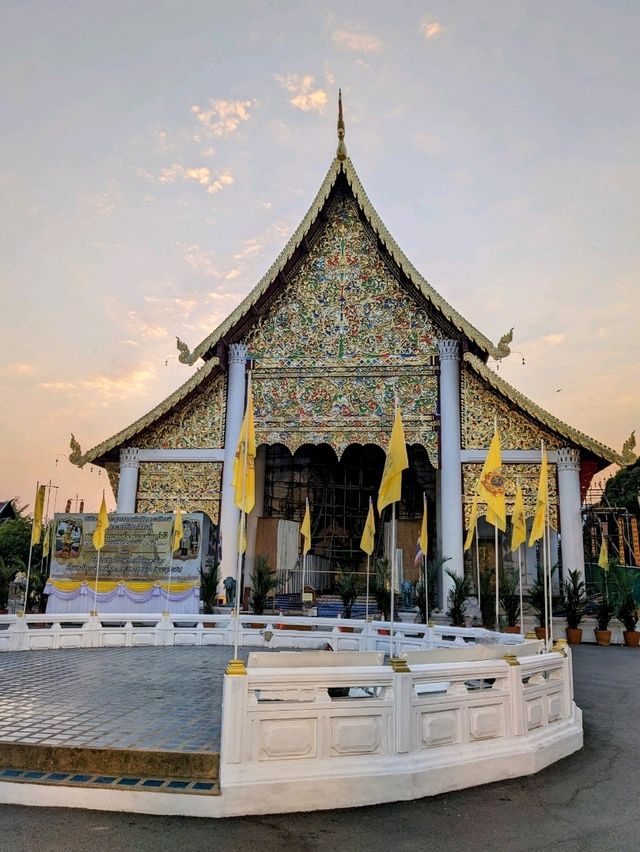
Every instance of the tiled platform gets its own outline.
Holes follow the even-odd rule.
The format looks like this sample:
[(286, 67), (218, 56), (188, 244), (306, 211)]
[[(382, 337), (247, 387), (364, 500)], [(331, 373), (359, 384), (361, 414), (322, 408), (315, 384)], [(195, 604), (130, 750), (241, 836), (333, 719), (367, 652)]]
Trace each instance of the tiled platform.
[(107, 748), (188, 752), (219, 751), (223, 673), (233, 649), (226, 647), (156, 647), (148, 648), (44, 651), (0, 654), (0, 742)]
[(63, 772), (48, 772), (13, 769), (0, 769), (0, 782), (5, 781), (19, 783), (95, 787), (106, 789), (122, 789), (174, 793), (176, 792), (201, 795), (214, 795), (219, 794), (219, 785), (217, 781), (161, 778), (146, 778), (131, 776), (118, 776), (98, 774)]

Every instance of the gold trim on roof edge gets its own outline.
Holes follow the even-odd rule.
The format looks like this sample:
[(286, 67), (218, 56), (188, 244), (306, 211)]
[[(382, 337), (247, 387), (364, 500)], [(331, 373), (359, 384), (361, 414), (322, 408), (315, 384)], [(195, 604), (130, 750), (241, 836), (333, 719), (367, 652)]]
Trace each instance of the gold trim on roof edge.
[(505, 357), (505, 350), (492, 342), (468, 322), (436, 292), (405, 256), (383, 223), (367, 196), (349, 157), (342, 161), (334, 159), (317, 195), (304, 218), (275, 261), (260, 281), (227, 318), (191, 352), (185, 363), (193, 364), (198, 358), (202, 357), (234, 327), (274, 282), (301, 243), (321, 211), (341, 171), (343, 172), (361, 210), (391, 257), (412, 283), (439, 312), (461, 332), (487, 354), (497, 359)]
[(102, 456), (119, 445), (129, 440), (137, 434), (150, 426), (169, 411), (190, 393), (219, 366), (219, 359), (215, 357), (208, 361), (201, 367), (182, 385), (175, 390), (172, 394), (150, 411), (132, 424), (77, 458), (70, 459), (76, 466), (81, 467), (87, 463), (94, 463)]
[(491, 370), (478, 358), (470, 352), (466, 352), (463, 357), (464, 362), (468, 364), (480, 378), (484, 380), (504, 397), (530, 416), (536, 419), (553, 431), (566, 438), (573, 443), (609, 462), (621, 465), (623, 460), (620, 455), (610, 448), (563, 422), (540, 407)]

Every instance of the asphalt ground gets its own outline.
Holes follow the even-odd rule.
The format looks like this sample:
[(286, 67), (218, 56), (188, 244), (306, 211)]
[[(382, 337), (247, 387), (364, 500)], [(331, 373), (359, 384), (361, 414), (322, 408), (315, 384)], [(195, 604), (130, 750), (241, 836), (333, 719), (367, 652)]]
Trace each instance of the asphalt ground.
[(366, 850), (370, 852), (417, 850), (464, 852), (474, 850), (584, 851), (640, 850), (640, 727), (637, 720), (640, 695), (640, 650), (621, 647), (584, 646), (574, 651), (575, 698), (584, 711), (585, 749), (535, 775), (415, 801), (364, 808), (272, 816), (211, 820), (7, 806), (0, 806), (0, 851), (24, 852), (118, 852), (123, 849), (138, 852), (189, 849), (244, 850), (302, 852), (321, 850)]

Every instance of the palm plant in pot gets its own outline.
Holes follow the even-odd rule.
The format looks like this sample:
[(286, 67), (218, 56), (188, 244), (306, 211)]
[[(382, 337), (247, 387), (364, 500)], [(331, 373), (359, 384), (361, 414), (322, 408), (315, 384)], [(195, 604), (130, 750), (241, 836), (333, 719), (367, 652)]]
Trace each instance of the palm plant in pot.
[(597, 626), (594, 630), (595, 638), (598, 645), (609, 646), (611, 639), (611, 630), (609, 630), (609, 624), (614, 613), (614, 607), (610, 599), (609, 580), (609, 573), (608, 569), (599, 568), (600, 573), (601, 599), (596, 611), (596, 616)]
[[(420, 579), (416, 584), (415, 589), (415, 593), (416, 603), (419, 610), (421, 623), (426, 624), (435, 606), (436, 600), (436, 587), (438, 574), (441, 567), (444, 562), (448, 561), (449, 557), (427, 560), (427, 571), (428, 597), (425, 593), (424, 579)], [(427, 598), (429, 611), (427, 614)]]
[(501, 575), (500, 581), (499, 596), (500, 603), (504, 611), (507, 623), (505, 630), (508, 633), (521, 633), (521, 628), (518, 623), (521, 613), (519, 589), (519, 581), (516, 573), (512, 570), (504, 570)]
[(390, 614), (391, 579), (389, 562), (386, 558), (376, 559), (372, 586), (377, 605), (378, 610), (383, 620), (388, 621)]
[[(353, 606), (357, 599), (360, 588), (359, 578), (354, 570), (345, 568), (340, 568), (337, 573), (336, 578), (336, 588), (342, 601), (343, 607), (342, 618), (351, 619), (352, 610)], [(353, 631), (353, 628), (340, 627), (342, 631)]]
[(483, 626), (488, 629), (495, 629), (495, 624), (496, 611), (495, 602), (495, 583), (494, 585), (495, 570), (490, 569), (486, 569), (480, 572), (480, 586), (479, 603)]
[(453, 571), (447, 569), (446, 574), (451, 578), (452, 584), (448, 594), (448, 607), (447, 614), (451, 619), (452, 625), (464, 627), (467, 607), (466, 602), (467, 598), (471, 595), (472, 589), (470, 580), (466, 577), (460, 576)]
[(575, 569), (568, 573), (568, 579), (563, 582), (561, 589), (561, 596), (567, 621), (566, 633), (567, 641), (571, 645), (580, 644), (582, 637), (582, 630), (579, 626), (584, 616), (586, 601), (585, 584), (579, 571)]
[(251, 604), (253, 613), (257, 615), (263, 615), (267, 599), (278, 587), (278, 581), (275, 573), (270, 566), (266, 557), (258, 555), (255, 559), (251, 581)]
[[(547, 639), (547, 631), (545, 625), (545, 618), (546, 606), (548, 606), (548, 591), (545, 596), (545, 585), (542, 573), (539, 573), (536, 580), (529, 590), (529, 599), (538, 621), (538, 625), (535, 629), (536, 635), (538, 639)], [(553, 566), (551, 573), (552, 576), (557, 566)], [(547, 602), (545, 606), (545, 599)]]
[(640, 643), (640, 633), (635, 629), (640, 616), (640, 610), (634, 596), (633, 585), (633, 578), (628, 570), (621, 568), (616, 575), (616, 580), (619, 591), (619, 601), (617, 609), (617, 617), (623, 624), (625, 628), (623, 632), (624, 644), (630, 647), (637, 647)]

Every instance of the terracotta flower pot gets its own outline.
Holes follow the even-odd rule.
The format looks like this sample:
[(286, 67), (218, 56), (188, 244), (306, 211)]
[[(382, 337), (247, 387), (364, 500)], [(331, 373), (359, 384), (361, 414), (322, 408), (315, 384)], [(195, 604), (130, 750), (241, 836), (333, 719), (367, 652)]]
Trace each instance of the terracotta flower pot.
[(378, 634), (381, 635), (390, 635), (390, 629), (384, 628), (378, 628)]
[(624, 640), (624, 644), (629, 647), (638, 647), (640, 643), (640, 632), (636, 631), (637, 630), (631, 631), (624, 630), (623, 633)]
[(544, 627), (537, 626), (536, 628), (535, 626), (535, 632), (537, 639), (542, 640), (547, 638), (547, 629)]
[(582, 628), (574, 628), (566, 627), (565, 630), (567, 641), (569, 645), (576, 645), (581, 643), (582, 639)]
[(354, 631), (354, 627), (350, 626), (344, 626), (340, 625), (338, 626), (339, 632), (346, 633), (353, 633)]
[(612, 632), (609, 630), (601, 630), (594, 628), (594, 632), (596, 641), (596, 644), (604, 646), (610, 645)]
[(515, 634), (520, 634), (521, 632), (521, 627), (517, 625), (512, 625), (514, 626), (507, 625), (504, 629), (505, 634), (506, 633)]

